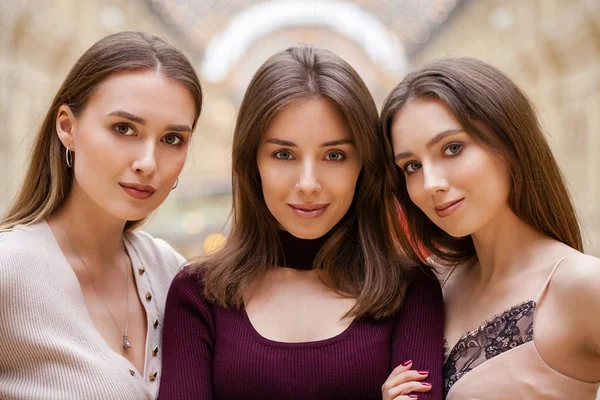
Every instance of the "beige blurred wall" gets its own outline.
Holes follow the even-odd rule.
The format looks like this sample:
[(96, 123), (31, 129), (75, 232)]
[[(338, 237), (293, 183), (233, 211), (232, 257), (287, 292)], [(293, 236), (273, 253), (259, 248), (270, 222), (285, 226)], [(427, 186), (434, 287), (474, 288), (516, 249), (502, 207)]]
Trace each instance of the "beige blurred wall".
[(451, 55), (464, 55), (480, 58), (500, 68), (515, 80), (527, 93), (536, 105), (550, 143), (571, 188), (583, 228), (587, 252), (600, 257), (600, 0), (487, 0), (465, 2), (429, 41), (411, 59), (411, 66), (419, 66), (433, 58)]

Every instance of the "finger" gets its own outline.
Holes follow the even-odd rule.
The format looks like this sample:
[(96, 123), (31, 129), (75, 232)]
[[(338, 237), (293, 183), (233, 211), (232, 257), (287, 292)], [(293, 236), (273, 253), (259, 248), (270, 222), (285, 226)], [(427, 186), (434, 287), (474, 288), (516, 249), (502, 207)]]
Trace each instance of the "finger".
[(414, 394), (410, 394), (412, 395), (401, 395), (394, 398), (393, 400), (413, 400), (418, 399), (418, 395)]
[(405, 361), (394, 369), (391, 373), (390, 376), (398, 374), (408, 370), (411, 368), (413, 363), (412, 360), (409, 360)]
[(386, 382), (389, 387), (394, 387), (407, 382), (414, 381), (422, 381), (426, 379), (429, 375), (429, 371), (420, 371), (410, 370), (401, 373), (395, 376), (390, 376)]
[(432, 388), (431, 384), (427, 382), (408, 382), (389, 389), (385, 394), (386, 398), (394, 398), (401, 395), (408, 395), (416, 393), (422, 393), (430, 391)]

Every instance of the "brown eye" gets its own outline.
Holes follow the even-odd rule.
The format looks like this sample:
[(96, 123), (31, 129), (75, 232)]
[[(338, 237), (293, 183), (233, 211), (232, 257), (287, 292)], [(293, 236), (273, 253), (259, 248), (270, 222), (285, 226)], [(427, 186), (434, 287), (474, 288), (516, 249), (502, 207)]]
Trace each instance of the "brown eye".
[(114, 127), (114, 130), (118, 133), (122, 135), (128, 136), (133, 134), (135, 132), (134, 131), (129, 125), (123, 124), (119, 124)]

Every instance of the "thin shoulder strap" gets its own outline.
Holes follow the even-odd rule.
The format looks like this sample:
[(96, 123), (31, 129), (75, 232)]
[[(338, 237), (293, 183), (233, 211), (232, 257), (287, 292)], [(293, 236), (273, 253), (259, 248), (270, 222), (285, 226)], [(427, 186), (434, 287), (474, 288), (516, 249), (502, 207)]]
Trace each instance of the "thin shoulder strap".
[(566, 257), (566, 256), (559, 259), (552, 269), (543, 286), (539, 294), (536, 299), (536, 303), (538, 306), (550, 283), (552, 278), (559, 266)]

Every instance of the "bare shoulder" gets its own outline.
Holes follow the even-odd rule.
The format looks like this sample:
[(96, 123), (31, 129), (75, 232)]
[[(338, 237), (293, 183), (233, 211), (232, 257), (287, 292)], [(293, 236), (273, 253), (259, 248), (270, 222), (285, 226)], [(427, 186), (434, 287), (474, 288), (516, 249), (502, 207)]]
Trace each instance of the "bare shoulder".
[(569, 296), (588, 295), (594, 293), (596, 297), (600, 297), (600, 291), (597, 289), (600, 288), (600, 259), (596, 257), (584, 254), (577, 251), (573, 250), (562, 261), (552, 281), (552, 285), (555, 289), (564, 295)]
[(595, 257), (572, 250), (568, 254), (562, 261), (551, 281), (550, 288), (556, 298), (573, 320), (575, 324), (579, 323), (587, 325), (590, 321), (589, 315), (596, 315), (600, 310), (600, 266), (600, 259)]
[(582, 348), (593, 349), (596, 358), (600, 353), (600, 319), (590, 317), (600, 314), (600, 266), (600, 259), (574, 251), (564, 259), (553, 277), (550, 287), (557, 301), (555, 304), (560, 305), (568, 326), (574, 331), (580, 333)]

